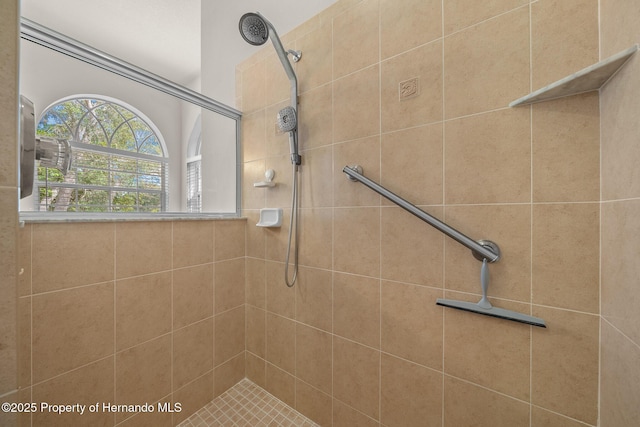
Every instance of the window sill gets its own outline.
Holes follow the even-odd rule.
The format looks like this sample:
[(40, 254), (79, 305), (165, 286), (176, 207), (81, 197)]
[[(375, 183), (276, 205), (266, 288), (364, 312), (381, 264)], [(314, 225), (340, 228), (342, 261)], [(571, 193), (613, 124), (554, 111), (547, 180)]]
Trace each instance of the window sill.
[(19, 217), (20, 224), (24, 223), (79, 222), (120, 222), (143, 221), (171, 221), (194, 220), (246, 220), (246, 218), (240, 217), (233, 213), (186, 213), (178, 212), (156, 213), (122, 213), (118, 214), (86, 213), (24, 212), (20, 212)]

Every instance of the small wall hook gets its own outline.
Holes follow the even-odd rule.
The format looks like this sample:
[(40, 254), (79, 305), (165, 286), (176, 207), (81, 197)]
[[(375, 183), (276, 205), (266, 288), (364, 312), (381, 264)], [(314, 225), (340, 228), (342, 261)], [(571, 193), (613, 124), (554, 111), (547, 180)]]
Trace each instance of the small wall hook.
[(287, 53), (291, 55), (292, 57), (293, 62), (297, 62), (301, 59), (302, 53), (301, 51), (297, 50), (293, 50), (289, 49), (288, 51), (287, 49)]

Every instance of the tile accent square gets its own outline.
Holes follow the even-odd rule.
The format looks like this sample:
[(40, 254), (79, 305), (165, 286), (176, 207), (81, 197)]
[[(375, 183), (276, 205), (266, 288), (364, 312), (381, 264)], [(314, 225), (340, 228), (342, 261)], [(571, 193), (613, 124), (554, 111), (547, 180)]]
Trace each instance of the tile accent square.
[(400, 82), (398, 85), (399, 100), (405, 100), (419, 95), (420, 93), (419, 79), (420, 78), (416, 77), (411, 79)]

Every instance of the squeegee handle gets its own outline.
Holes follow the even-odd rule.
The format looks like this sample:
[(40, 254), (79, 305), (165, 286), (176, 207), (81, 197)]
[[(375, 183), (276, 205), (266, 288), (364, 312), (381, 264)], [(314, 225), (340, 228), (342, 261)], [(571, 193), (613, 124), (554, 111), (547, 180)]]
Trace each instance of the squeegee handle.
[(482, 297), (478, 304), (481, 308), (490, 309), (492, 306), (488, 300), (487, 296), (489, 281), (489, 273), (487, 259), (485, 258), (482, 262), (481, 272), (480, 276), (482, 292)]

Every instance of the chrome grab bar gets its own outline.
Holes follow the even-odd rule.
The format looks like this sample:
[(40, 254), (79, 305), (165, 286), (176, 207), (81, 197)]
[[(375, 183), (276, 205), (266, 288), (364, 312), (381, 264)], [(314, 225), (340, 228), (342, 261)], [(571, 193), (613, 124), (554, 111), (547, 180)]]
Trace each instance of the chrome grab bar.
[(487, 263), (498, 261), (500, 257), (500, 250), (496, 243), (486, 240), (475, 241), (427, 213), (373, 181), (362, 175), (362, 167), (356, 166), (344, 166), (343, 171), (350, 180), (360, 182), (405, 210), (411, 213), (458, 242), (470, 249), (475, 258), (482, 261), (481, 275), (482, 297), (478, 303), (437, 298), (436, 304), (442, 306), (522, 323), (539, 327), (546, 328), (546, 324), (543, 319), (517, 312), (492, 306), (487, 297), (489, 278)]
[(497, 244), (488, 240), (475, 241), (457, 230), (439, 220), (392, 192), (383, 187), (377, 183), (362, 175), (362, 168), (357, 165), (352, 166), (345, 166), (342, 171), (347, 174), (350, 180), (360, 182), (405, 210), (414, 215), (471, 250), (475, 258), (481, 261), (485, 259), (492, 264), (500, 259), (500, 250)]

